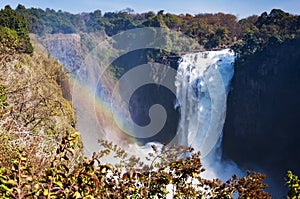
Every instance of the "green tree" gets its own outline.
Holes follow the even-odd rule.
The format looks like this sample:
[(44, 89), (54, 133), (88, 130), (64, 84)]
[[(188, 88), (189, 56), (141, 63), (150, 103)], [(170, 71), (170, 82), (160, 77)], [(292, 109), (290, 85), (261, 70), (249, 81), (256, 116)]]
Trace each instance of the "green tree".
[(11, 54), (15, 54), (13, 53), (17, 52), (20, 41), (19, 42), (19, 37), (16, 31), (11, 29), (7, 27), (0, 27), (0, 53), (2, 54), (6, 53)]
[[(30, 54), (33, 52), (33, 48), (30, 42), (27, 23), (24, 17), (13, 10), (12, 10), (10, 6), (5, 6), (5, 8), (4, 9), (0, 11), (0, 27), (6, 27), (12, 30), (16, 31), (17, 34), (19, 38), (19, 43), (17, 51), (26, 53)], [(2, 31), (2, 33), (4, 32), (8, 32), (8, 30), (6, 31)], [(8, 36), (9, 37), (12, 35)]]

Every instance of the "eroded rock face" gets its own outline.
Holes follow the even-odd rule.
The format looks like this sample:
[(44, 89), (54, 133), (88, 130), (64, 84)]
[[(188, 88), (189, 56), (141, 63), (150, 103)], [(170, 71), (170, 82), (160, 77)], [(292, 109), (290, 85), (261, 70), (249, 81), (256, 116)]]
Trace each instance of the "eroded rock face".
[[(137, 140), (140, 144), (144, 144), (148, 142), (170, 142), (175, 136), (179, 119), (179, 110), (175, 109), (174, 106), (176, 100), (176, 96), (163, 87), (160, 87), (156, 85), (145, 85), (138, 89), (131, 98), (130, 103), (130, 113), (134, 121), (141, 125), (147, 125), (149, 122), (149, 108), (154, 104), (162, 104), (165, 108), (169, 116), (165, 126), (158, 134), (148, 139), (141, 139)], [(51, 56), (58, 60), (64, 67), (68, 71), (72, 73), (80, 68), (81, 68), (80, 72), (85, 73), (84, 67), (88, 67), (85, 62), (85, 59), (90, 52), (100, 43), (103, 38), (101, 34), (97, 35), (89, 34), (54, 34), (52, 35), (47, 35), (43, 38), (40, 38), (43, 44), (49, 52)], [(110, 87), (115, 85), (114, 79), (118, 79), (127, 72), (137, 66), (148, 63), (153, 64), (153, 70), (151, 74), (149, 74), (153, 80), (161, 81), (164, 78), (173, 78), (175, 82), (175, 77), (166, 77), (166, 71), (159, 70), (159, 64), (168, 65), (177, 71), (178, 61), (180, 57), (176, 55), (168, 56), (159, 55), (159, 51), (152, 49), (143, 49), (130, 52), (114, 60), (111, 64), (111, 68), (114, 73), (114, 78), (110, 77), (105, 86), (109, 89), (114, 89)], [(84, 74), (77, 74), (80, 76), (84, 78)], [(154, 64), (158, 64), (157, 68)], [(113, 92), (111, 90), (107, 92)]]
[[(299, 176), (300, 172), (299, 146), (300, 142), (299, 122), (300, 108), (300, 39), (285, 42), (282, 44), (270, 44), (265, 50), (250, 57), (243, 63), (237, 63), (235, 74), (231, 85), (233, 90), (229, 94), (226, 120), (223, 133), (223, 158), (228, 158), (233, 160), (238, 164), (246, 169), (260, 170), (268, 175), (270, 185), (274, 184), (280, 187), (280, 193), (284, 192), (284, 178), (285, 174), (288, 169), (295, 171)], [(276, 194), (278, 190), (270, 190)]]
[(85, 33), (75, 34), (48, 34), (40, 38), (39, 39), (41, 43), (45, 46), (51, 56), (57, 60), (63, 65), (64, 69), (71, 73), (77, 70), (84, 65), (84, 61), (89, 52), (92, 50), (104, 40), (105, 35), (101, 32), (97, 33), (93, 33), (89, 34)]
[(71, 71), (75, 69), (80, 67), (84, 58), (81, 46), (81, 42), (80, 35), (78, 34), (54, 34), (52, 35), (47, 35), (43, 38), (41, 39), (42, 43), (47, 49), (51, 55), (53, 57), (57, 60), (62, 64), (63, 64), (65, 69), (69, 71)]

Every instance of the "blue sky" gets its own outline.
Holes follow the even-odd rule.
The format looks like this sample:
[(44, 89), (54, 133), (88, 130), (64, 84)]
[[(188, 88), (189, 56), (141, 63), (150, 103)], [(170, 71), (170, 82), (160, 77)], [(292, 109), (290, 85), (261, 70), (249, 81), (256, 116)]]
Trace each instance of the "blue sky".
[(293, 14), (300, 14), (300, 0), (150, 0), (105, 0), (90, 0), (88, 1), (78, 0), (9, 0), (0, 0), (0, 7), (2, 8), (8, 4), (15, 8), (19, 3), (25, 5), (26, 7), (49, 8), (66, 11), (73, 13), (90, 12), (99, 9), (104, 12), (121, 10), (128, 7), (132, 8), (139, 13), (149, 11), (154, 11), (165, 10), (165, 14), (167, 12), (178, 14), (185, 13), (195, 14), (202, 13), (211, 13), (222, 12), (234, 14), (240, 18), (256, 14), (260, 15), (264, 11), (270, 12), (271, 8), (279, 8), (284, 10)]

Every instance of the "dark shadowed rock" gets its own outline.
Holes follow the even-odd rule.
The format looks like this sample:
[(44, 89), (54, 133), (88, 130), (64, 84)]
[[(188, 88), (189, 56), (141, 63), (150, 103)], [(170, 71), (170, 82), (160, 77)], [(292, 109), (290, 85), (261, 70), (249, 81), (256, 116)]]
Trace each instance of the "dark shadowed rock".
[(274, 188), (269, 190), (274, 193), (275, 198), (280, 197), (280, 194), (285, 193), (284, 182), (284, 177), (287, 170), (294, 170), (299, 176), (300, 172), (300, 160), (299, 156), (300, 134), (299, 126), (300, 106), (300, 39), (283, 42), (283, 44), (273, 43), (269, 45), (263, 51), (250, 56), (243, 63), (237, 62), (236, 67), (235, 75), (232, 82), (232, 89), (228, 98), (227, 116), (224, 128), (223, 147), (223, 158), (228, 158), (234, 160), (238, 165), (242, 166), (246, 169), (260, 170), (268, 175), (268, 183)]

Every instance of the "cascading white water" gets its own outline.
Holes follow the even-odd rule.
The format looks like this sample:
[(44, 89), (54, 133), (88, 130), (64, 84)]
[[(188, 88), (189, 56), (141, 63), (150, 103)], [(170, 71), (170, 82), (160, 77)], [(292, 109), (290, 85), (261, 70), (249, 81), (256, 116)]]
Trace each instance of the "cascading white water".
[[(201, 160), (208, 171), (204, 175), (204, 177), (213, 178), (217, 177), (223, 179), (228, 179), (232, 173), (239, 173), (239, 170), (234, 163), (222, 162), (220, 158), (221, 154), (220, 148), (221, 142), (223, 125), (225, 120), (226, 112), (226, 100), (229, 89), (229, 85), (234, 73), (233, 63), (235, 59), (234, 52), (228, 49), (223, 50), (202, 52), (184, 55), (178, 67), (175, 85), (177, 88), (177, 98), (179, 103), (175, 106), (180, 106), (181, 114), (181, 119), (178, 126), (178, 144), (191, 146), (197, 151), (201, 152), (202, 156)], [(226, 174), (223, 172), (227, 170)]]
[(225, 119), (226, 107), (226, 101), (229, 84), (234, 72), (233, 67), (233, 63), (235, 58), (234, 54), (235, 53), (228, 49), (218, 51), (211, 51), (189, 54), (183, 56), (178, 68), (175, 84), (177, 88), (177, 98), (180, 103), (181, 114), (181, 118), (178, 129), (179, 138), (177, 143), (191, 146), (194, 148), (201, 151), (203, 156), (206, 156), (216, 143), (221, 133)]

